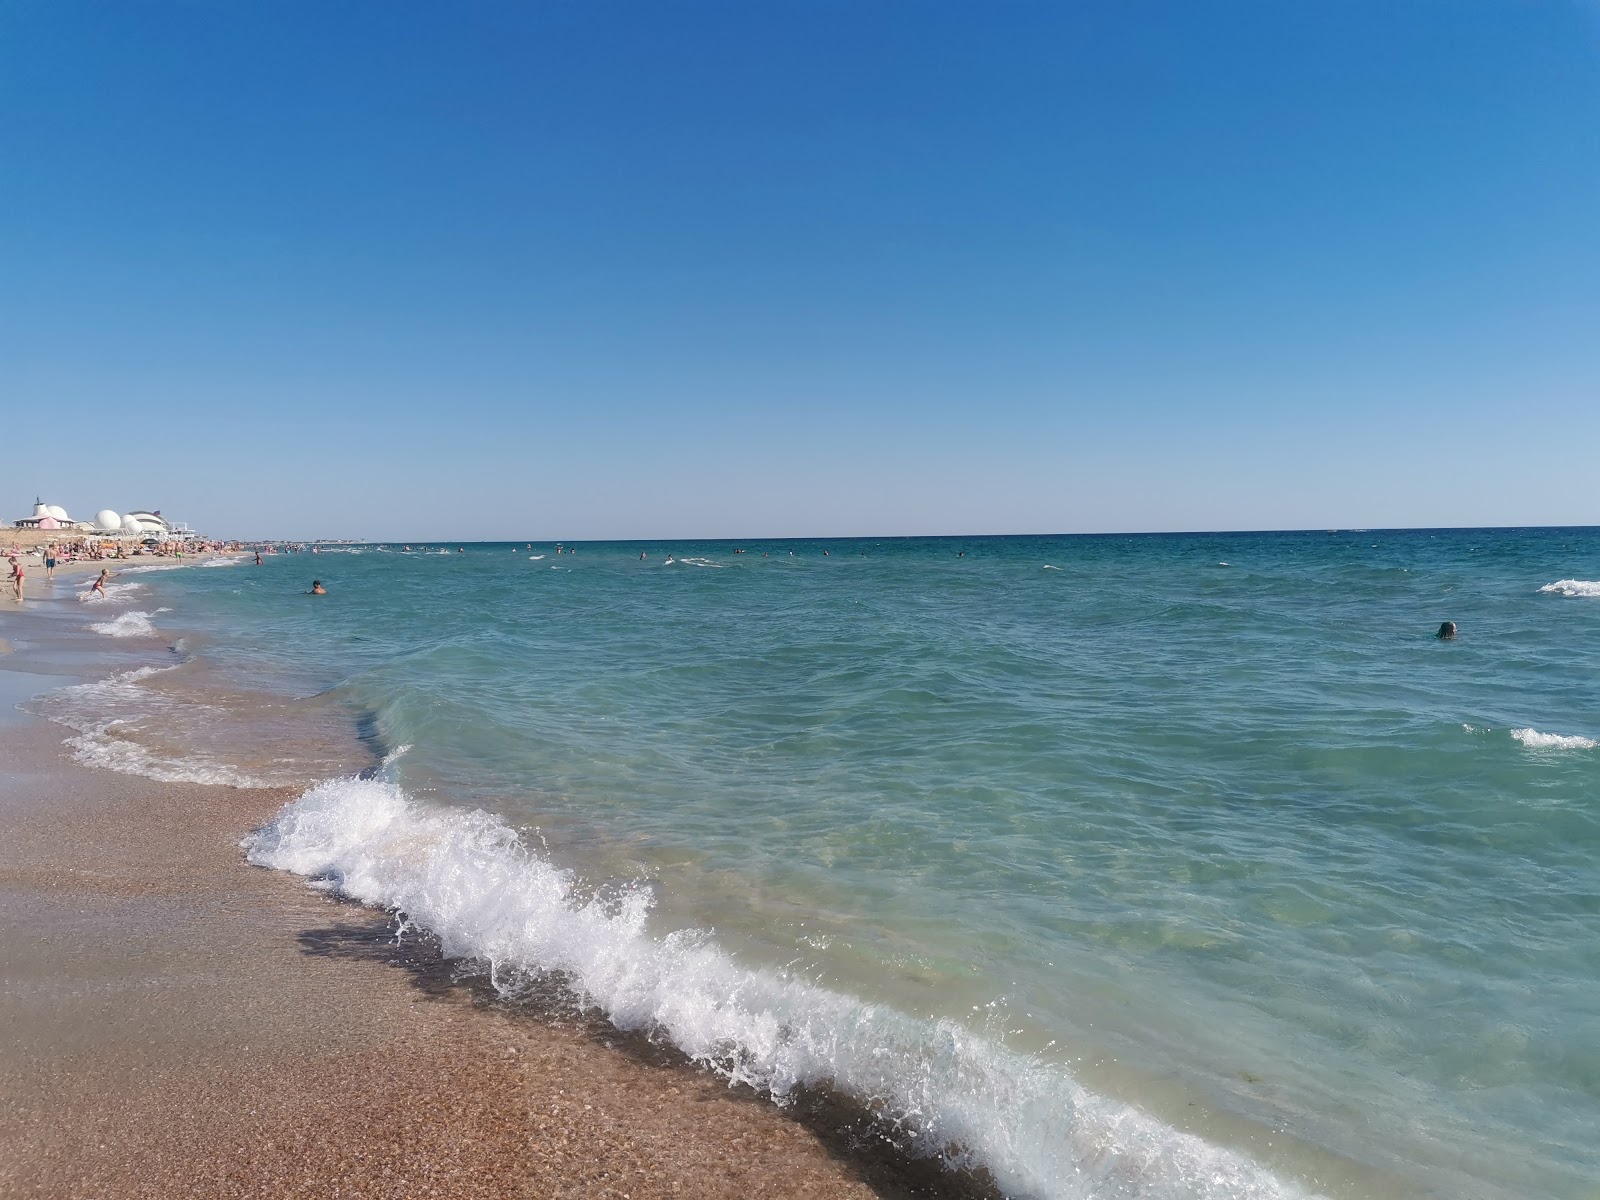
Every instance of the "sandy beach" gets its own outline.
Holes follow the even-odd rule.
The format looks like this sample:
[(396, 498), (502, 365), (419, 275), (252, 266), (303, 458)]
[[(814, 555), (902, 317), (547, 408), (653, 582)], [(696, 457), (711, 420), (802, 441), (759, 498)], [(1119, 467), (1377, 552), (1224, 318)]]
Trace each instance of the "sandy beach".
[[(237, 842), (289, 798), (289, 793), (155, 782), (81, 767), (60, 747), (60, 730), (13, 708), (48, 679), (2, 668), (0, 699), (0, 950), (5, 985), (0, 990), (0, 1195), (37, 1197), (230, 1196), (852, 1197), (954, 1194), (958, 1182), (927, 1165), (870, 1152), (828, 1112), (783, 1113), (649, 1047), (587, 1024), (499, 1006), (469, 979), (459, 982), (427, 941), (396, 942), (390, 920), (324, 896), (291, 877), (246, 865)], [(8, 612), (0, 621), (14, 641), (26, 617)]]

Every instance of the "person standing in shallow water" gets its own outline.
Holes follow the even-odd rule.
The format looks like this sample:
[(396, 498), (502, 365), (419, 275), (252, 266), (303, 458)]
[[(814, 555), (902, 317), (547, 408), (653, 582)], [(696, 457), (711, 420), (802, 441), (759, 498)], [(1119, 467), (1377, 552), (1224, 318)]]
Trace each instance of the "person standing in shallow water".
[(327, 595), (326, 590), (320, 580), (313, 580), (311, 588), (306, 594), (313, 595)]

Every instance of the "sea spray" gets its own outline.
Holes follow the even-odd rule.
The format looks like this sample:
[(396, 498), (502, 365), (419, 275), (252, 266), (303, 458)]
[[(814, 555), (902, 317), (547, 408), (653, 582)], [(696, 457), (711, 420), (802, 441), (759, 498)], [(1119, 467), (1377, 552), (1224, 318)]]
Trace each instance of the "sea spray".
[(1242, 1157), (1084, 1088), (1063, 1068), (1014, 1051), (949, 1019), (924, 1021), (781, 972), (745, 967), (720, 949), (705, 930), (649, 933), (650, 893), (638, 887), (604, 899), (583, 896), (576, 876), (536, 855), (500, 817), (478, 810), (429, 810), (383, 779), (344, 778), (317, 784), (241, 843), (252, 863), (296, 873), (354, 900), (393, 911), (438, 936), (445, 955), (486, 961), (497, 987), (513, 993), (530, 976), (559, 975), (582, 1006), (596, 1010), (618, 1028), (665, 1038), (695, 1062), (784, 1103), (799, 1088), (828, 1083), (901, 1128), (921, 1155), (942, 1155), (951, 1166), (983, 1166), (1011, 1196), (1069, 1200), (1106, 1197), (1273, 1198), (1307, 1194)]

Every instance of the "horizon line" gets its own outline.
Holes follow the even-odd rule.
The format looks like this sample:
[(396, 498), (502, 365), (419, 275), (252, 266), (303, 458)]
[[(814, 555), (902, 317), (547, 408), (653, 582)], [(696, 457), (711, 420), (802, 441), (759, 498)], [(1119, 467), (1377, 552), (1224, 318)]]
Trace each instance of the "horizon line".
[(343, 536), (291, 537), (241, 537), (222, 539), (255, 542), (336, 542), (358, 545), (385, 545), (398, 542), (438, 543), (449, 542), (459, 545), (481, 545), (522, 543), (575, 544), (637, 544), (647, 542), (672, 542), (887, 541), (1025, 538), (1079, 538), (1295, 534), (1392, 533), (1457, 533), (1472, 532), (1600, 530), (1600, 524), (1556, 525), (1532, 524), (1445, 526), (1372, 526), (1143, 530), (1119, 530), (1068, 532), (857, 534), (695, 535), (633, 535), (617, 537), (528, 537), (465, 538), (444, 536), (367, 538)]

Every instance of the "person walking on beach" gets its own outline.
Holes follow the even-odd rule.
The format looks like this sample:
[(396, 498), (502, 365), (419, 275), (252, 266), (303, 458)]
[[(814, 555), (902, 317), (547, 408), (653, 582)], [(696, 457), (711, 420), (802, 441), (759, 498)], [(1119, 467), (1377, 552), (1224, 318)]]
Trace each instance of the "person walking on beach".
[(15, 599), (20, 603), (24, 598), (24, 586), (25, 572), (21, 563), (17, 557), (13, 556), (9, 560), (11, 568), (11, 579), (13, 583)]

